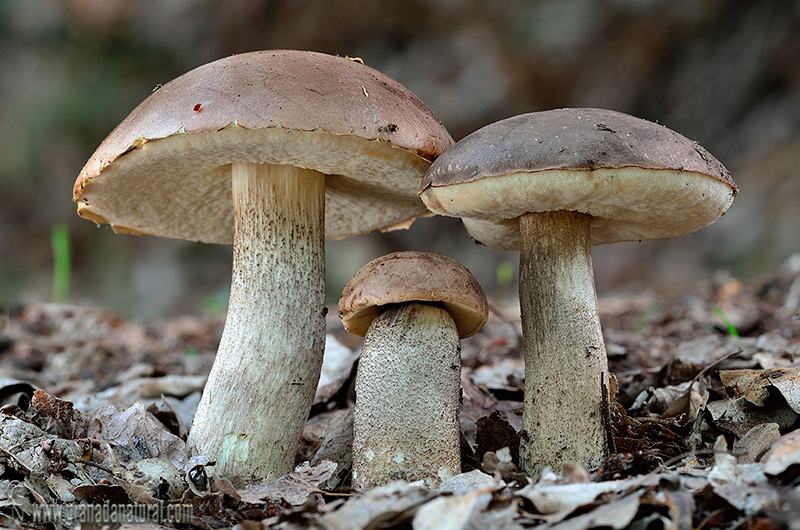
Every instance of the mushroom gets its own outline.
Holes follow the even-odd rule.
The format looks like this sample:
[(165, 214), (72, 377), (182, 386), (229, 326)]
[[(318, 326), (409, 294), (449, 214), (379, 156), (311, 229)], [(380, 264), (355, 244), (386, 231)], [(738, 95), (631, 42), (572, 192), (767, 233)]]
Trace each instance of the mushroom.
[(469, 271), (456, 261), (441, 255), (416, 252), (397, 252), (380, 257), (368, 263), (354, 275), (345, 287), (339, 302), (339, 314), (347, 331), (365, 337), (357, 372), (354, 423), (352, 484), (355, 490), (366, 490), (396, 479), (411, 481), (423, 480), (428, 487), (435, 487), (460, 472), (460, 339), (478, 333), (488, 318), (487, 300), (479, 284)]
[(727, 210), (738, 191), (727, 169), (700, 145), (663, 126), (614, 111), (595, 109), (561, 109), (516, 116), (493, 123), (460, 140), (431, 166), (422, 182), (420, 194), (427, 207), (436, 214), (460, 217), (474, 240), (496, 250), (520, 250), (519, 291), (525, 351), (525, 394), (520, 451), (521, 467), (529, 474), (572, 460), (592, 467), (602, 462), (607, 452), (606, 426), (601, 409), (608, 390), (607, 360), (597, 309), (590, 245), (668, 237), (699, 229), (715, 221)]
[(154, 235), (212, 243), (233, 244), (233, 273), (228, 313), (222, 340), (189, 436), (189, 446), (215, 460), (219, 474), (247, 481), (284, 474), (292, 470), (300, 435), (317, 387), (325, 340), (325, 289), (324, 240), (407, 226), (426, 209), (416, 196), (420, 178), (433, 159), (453, 142), (433, 113), (404, 86), (359, 62), (318, 53), (298, 51), (265, 51), (236, 55), (198, 67), (158, 89), (139, 106), (104, 140), (80, 173), (73, 190), (80, 215), (97, 223), (109, 223), (116, 232)]

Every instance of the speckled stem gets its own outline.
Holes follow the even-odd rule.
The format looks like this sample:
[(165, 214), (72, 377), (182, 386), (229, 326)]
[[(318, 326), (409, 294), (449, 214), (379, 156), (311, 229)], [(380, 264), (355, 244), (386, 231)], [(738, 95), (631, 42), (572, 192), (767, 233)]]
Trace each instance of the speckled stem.
[(525, 391), (520, 450), (520, 465), (529, 476), (539, 472), (546, 466), (550, 466), (559, 473), (563, 462), (574, 461), (590, 467), (600, 464), (606, 455), (607, 445), (601, 409), (602, 400), (601, 381), (608, 387), (607, 359), (598, 313), (591, 258), (589, 216), (574, 212), (560, 211), (528, 214), (520, 218), (521, 245), (520, 264), (520, 297), (525, 353)]
[(388, 308), (373, 321), (365, 337), (357, 374), (353, 450), (353, 487), (357, 490), (366, 490), (399, 478), (407, 481), (424, 480), (427, 486), (434, 487), (460, 472), (460, 427), (459, 423), (461, 358), (458, 332), (450, 314), (442, 308), (427, 304), (409, 303)]
[(217, 462), (217, 473), (248, 483), (271, 476), (276, 478), (291, 471), (304, 422), (307, 418), (318, 383), (325, 343), (324, 176), (316, 172), (285, 166), (233, 164), (233, 194), (235, 225), (232, 286), (226, 323), (218, 352), (190, 431), (189, 445)]

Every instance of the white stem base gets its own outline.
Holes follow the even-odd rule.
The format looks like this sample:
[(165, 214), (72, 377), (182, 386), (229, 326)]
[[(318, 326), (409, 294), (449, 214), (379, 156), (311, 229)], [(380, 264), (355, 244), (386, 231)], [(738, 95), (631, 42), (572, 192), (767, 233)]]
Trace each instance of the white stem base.
[(459, 336), (453, 319), (446, 310), (428, 304), (410, 303), (387, 309), (373, 321), (365, 337), (356, 379), (356, 399), (354, 420), (353, 465), (352, 481), (354, 489), (361, 491), (399, 479), (408, 481), (423, 480), (431, 489), (460, 472), (460, 384), (461, 364)]
[(234, 164), (232, 181), (235, 223), (232, 285), (226, 323), (218, 352), (190, 431), (189, 446), (217, 462), (217, 472), (226, 477), (250, 483), (271, 476), (276, 479), (292, 470), (304, 422), (307, 418), (318, 383), (325, 344), (325, 287), (324, 230), (325, 176), (317, 172), (285, 166)]
[(572, 461), (592, 467), (602, 463), (607, 451), (606, 433), (602, 413), (602, 381), (608, 389), (607, 359), (598, 313), (591, 258), (589, 215), (573, 212), (560, 211), (544, 213), (529, 213), (520, 218), (521, 247), (520, 262), (520, 299), (524, 341), (526, 374), (524, 405), (520, 449), (520, 465), (530, 476), (548, 466), (560, 473), (562, 463)]

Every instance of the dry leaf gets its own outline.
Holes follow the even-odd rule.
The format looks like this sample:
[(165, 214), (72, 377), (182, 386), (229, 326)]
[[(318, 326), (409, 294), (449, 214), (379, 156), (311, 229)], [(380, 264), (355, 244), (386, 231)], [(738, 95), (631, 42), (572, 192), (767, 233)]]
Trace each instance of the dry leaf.
[(640, 484), (641, 482), (635, 479), (626, 480), (556, 485), (545, 485), (535, 484), (527, 486), (519, 491), (519, 495), (531, 501), (539, 514), (562, 514), (566, 516), (579, 508), (591, 505), (601, 494), (612, 493), (623, 493), (629, 488)]
[(522, 389), (521, 384), (524, 380), (525, 375), (524, 364), (524, 359), (505, 357), (499, 357), (491, 364), (482, 365), (471, 372), (470, 377), (475, 385), (492, 390), (518, 391)]
[(692, 521), (696, 506), (693, 495), (687, 490), (680, 487), (680, 483), (674, 484), (669, 479), (665, 478), (660, 483), (661, 489), (653, 496), (653, 500), (660, 500), (668, 507), (674, 526), (677, 530), (690, 530), (693, 528)]
[(766, 399), (769, 395), (768, 387), (773, 387), (780, 392), (788, 404), (796, 413), (800, 413), (800, 367), (789, 367), (785, 368), (775, 368), (767, 370), (729, 370), (720, 372), (720, 378), (725, 386), (734, 390), (737, 395), (742, 395), (750, 402), (758, 406), (763, 406)]
[(125, 504), (130, 503), (130, 498), (127, 494), (122, 486), (115, 484), (89, 484), (75, 487), (72, 492), (78, 501), (84, 501), (90, 504)]
[(319, 485), (321, 489), (332, 490), (343, 480), (352, 467), (353, 412), (352, 408), (336, 411), (326, 430), (325, 436), (311, 463), (313, 467), (325, 460), (333, 462), (337, 465), (336, 470), (329, 479)]
[(727, 452), (727, 444), (723, 436), (720, 436), (714, 446), (714, 457), (715, 463), (708, 475), (708, 480), (715, 493), (724, 499), (735, 508), (749, 515), (755, 514), (775, 502), (779, 494), (778, 490), (769, 484), (762, 464), (738, 464), (736, 457)]
[(800, 464), (800, 430), (796, 430), (782, 436), (774, 442), (771, 447), (769, 456), (765, 462), (764, 473), (775, 476), (779, 475), (788, 469), (790, 465)]
[(294, 471), (268, 484), (237, 490), (240, 501), (252, 504), (261, 504), (268, 500), (279, 501), (283, 500), (292, 505), (297, 506), (304, 504), (313, 493), (320, 492), (319, 486), (333, 475), (337, 466), (333, 461), (322, 461), (317, 467), (300, 466)]
[(752, 463), (762, 460), (771, 444), (780, 437), (780, 426), (776, 423), (763, 423), (754, 426), (739, 439), (735, 441), (733, 446), (734, 450), (739, 450), (744, 449), (748, 454), (739, 456), (738, 463)]
[(186, 459), (185, 442), (156, 424), (148, 417), (143, 405), (137, 402), (129, 408), (118, 411), (112, 406), (108, 405), (101, 407), (87, 416), (90, 428), (89, 438), (93, 436), (92, 430), (103, 440), (127, 447), (139, 456), (136, 460), (148, 458), (162, 458), (168, 460), (180, 470), (184, 470)]
[(166, 397), (162, 395), (160, 401), (156, 401), (147, 407), (147, 411), (157, 419), (173, 434), (184, 440), (185, 440), (188, 434), (188, 428)]
[(333, 512), (325, 514), (319, 519), (319, 523), (327, 530), (358, 530), (368, 528), (371, 524), (375, 528), (380, 528), (379, 522), (384, 521), (396, 523), (398, 518), (411, 520), (414, 514), (423, 504), (437, 495), (419, 484), (410, 484), (398, 481), (365, 492), (354, 497)]
[(641, 489), (633, 492), (623, 497), (602, 505), (589, 512), (567, 519), (548, 528), (552, 530), (584, 530), (594, 528), (608, 527), (617, 530), (629, 527), (639, 509), (641, 498), (645, 490)]
[(354, 351), (345, 346), (329, 333), (326, 337), (325, 347), (320, 377), (314, 399), (314, 403), (320, 403), (334, 396), (348, 379), (351, 374), (353, 366), (359, 355), (359, 351)]
[(495, 452), (505, 447), (510, 449), (511, 463), (516, 466), (519, 461), (519, 433), (502, 416), (499, 412), (495, 411), (488, 416), (479, 418), (476, 422), (477, 429), (475, 454), (477, 459), (482, 460), (485, 453), (490, 452)]
[(735, 434), (740, 437), (744, 436), (748, 431), (757, 425), (765, 423), (777, 423), (780, 428), (787, 428), (794, 424), (798, 417), (796, 413), (784, 403), (780, 402), (771, 407), (758, 407), (741, 398), (727, 399), (708, 403), (707, 408), (715, 424), (719, 427)]
[(426, 503), (417, 511), (411, 524), (415, 530), (463, 530), (469, 527), (474, 518), (487, 507), (492, 498), (493, 487), (485, 490), (479, 490), (460, 495), (448, 496), (441, 496)]
[(15, 379), (5, 378), (0, 379), (0, 404), (3, 404), (7, 402), (15, 402), (17, 401), (8, 399), (20, 394), (25, 394), (30, 398), (35, 390), (35, 387), (28, 382)]
[(131, 403), (140, 400), (148, 400), (157, 399), (163, 396), (172, 396), (183, 398), (194, 392), (203, 390), (207, 376), (189, 375), (168, 375), (161, 377), (148, 377), (133, 379), (125, 382), (118, 386), (111, 398), (111, 402), (120, 406), (126, 406)]
[(469, 492), (494, 486), (494, 489), (500, 489), (506, 485), (503, 481), (499, 481), (493, 476), (476, 469), (465, 473), (461, 473), (443, 482), (437, 489), (438, 492), (447, 492), (456, 494)]

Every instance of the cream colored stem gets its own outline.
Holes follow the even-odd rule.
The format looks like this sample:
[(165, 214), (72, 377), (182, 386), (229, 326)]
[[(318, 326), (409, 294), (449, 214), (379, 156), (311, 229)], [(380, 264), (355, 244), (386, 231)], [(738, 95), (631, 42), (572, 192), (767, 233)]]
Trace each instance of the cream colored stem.
[(601, 381), (608, 387), (607, 360), (598, 314), (591, 258), (589, 215), (573, 212), (528, 213), (520, 218), (521, 245), (520, 264), (520, 300), (524, 340), (526, 374), (523, 419), (520, 449), (520, 463), (525, 473), (534, 474), (549, 466), (559, 473), (563, 462), (575, 461), (591, 467), (600, 464), (605, 457), (607, 444), (601, 409), (602, 398)]
[(285, 166), (233, 164), (232, 175), (235, 230), (232, 283), (227, 318), (219, 349), (190, 432), (189, 445), (217, 462), (217, 471), (226, 477), (253, 482), (269, 476), (276, 478), (292, 470), (303, 425), (307, 418), (318, 383), (325, 343), (324, 174)]
[(365, 490), (398, 479), (409, 481), (424, 480), (428, 487), (434, 487), (460, 472), (460, 427), (459, 423), (461, 362), (459, 337), (454, 321), (448, 312), (436, 306), (418, 303), (410, 303), (388, 308), (373, 321), (365, 336), (356, 379), (356, 398), (354, 420), (352, 486), (357, 490)]

